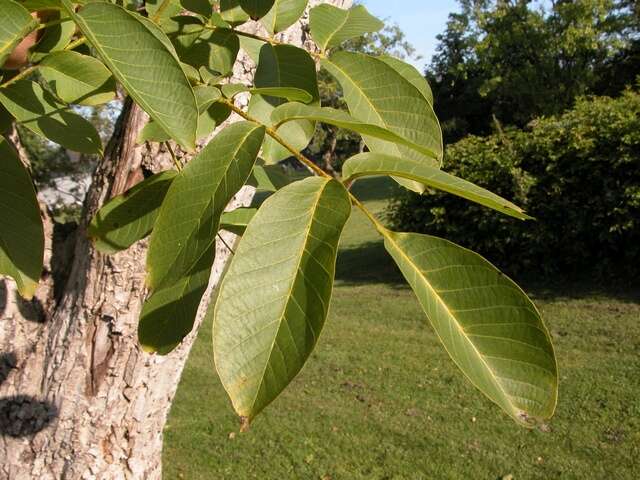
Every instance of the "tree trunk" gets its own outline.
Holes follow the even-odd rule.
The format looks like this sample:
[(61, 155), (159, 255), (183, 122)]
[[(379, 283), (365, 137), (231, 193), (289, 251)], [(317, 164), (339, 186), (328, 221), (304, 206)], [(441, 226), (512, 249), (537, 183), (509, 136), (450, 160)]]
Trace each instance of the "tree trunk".
[[(139, 108), (127, 101), (105, 154), (96, 170), (84, 206), (82, 220), (76, 230), (55, 224), (43, 210), (46, 237), (45, 272), (34, 301), (26, 302), (17, 297), (14, 283), (0, 278), (0, 479), (159, 479), (161, 475), (161, 457), (163, 428), (185, 363), (207, 306), (202, 305), (193, 331), (175, 352), (165, 357), (146, 354), (137, 345), (138, 318), (146, 293), (144, 284), (147, 241), (139, 242), (127, 251), (111, 256), (102, 255), (93, 249), (85, 231), (90, 218), (106, 200), (123, 192), (141, 180), (145, 171), (155, 172), (172, 168), (168, 157), (158, 145), (136, 145), (135, 139), (148, 118)], [(219, 243), (209, 289), (215, 288), (229, 258), (228, 249)], [(247, 56), (242, 53), (236, 65), (234, 81), (249, 83), (254, 69)], [(287, 41), (301, 45), (308, 41), (304, 19), (284, 35)], [(243, 189), (232, 202), (232, 208), (251, 200), (251, 189)], [(351, 0), (332, 0), (327, 2), (346, 7)], [(223, 233), (228, 244), (236, 240), (231, 234)], [(13, 134), (12, 138), (20, 151), (19, 139)]]

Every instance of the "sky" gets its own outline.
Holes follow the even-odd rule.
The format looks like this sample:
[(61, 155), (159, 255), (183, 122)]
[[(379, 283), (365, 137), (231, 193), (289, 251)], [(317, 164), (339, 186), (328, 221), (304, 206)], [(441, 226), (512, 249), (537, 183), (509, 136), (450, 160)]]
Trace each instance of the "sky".
[(423, 58), (413, 63), (422, 70), (426, 64), (430, 62), (431, 57), (435, 52), (435, 48), (437, 44), (436, 36), (444, 31), (449, 12), (457, 11), (457, 2), (453, 0), (364, 0), (362, 2), (373, 15), (399, 25), (406, 35), (408, 40)]

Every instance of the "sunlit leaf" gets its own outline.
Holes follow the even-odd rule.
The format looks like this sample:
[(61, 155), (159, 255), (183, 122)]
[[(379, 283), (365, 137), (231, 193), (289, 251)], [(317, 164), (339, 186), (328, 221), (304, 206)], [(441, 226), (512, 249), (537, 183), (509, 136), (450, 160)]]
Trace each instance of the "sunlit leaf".
[(300, 371), (317, 343), (328, 312), (334, 278), (337, 249), (342, 230), (351, 212), (351, 205), (345, 188), (334, 180), (313, 177), (293, 184), (278, 191), (266, 201), (249, 224), (237, 248), (228, 271), (222, 282), (214, 313), (213, 340), (216, 369), (238, 415), (250, 420), (272, 402)]
[(350, 39), (359, 37), (367, 33), (376, 32), (384, 27), (384, 23), (379, 20), (370, 14), (363, 5), (358, 5), (346, 10), (327, 4), (322, 4), (311, 9), (310, 16), (310, 28), (312, 37), (320, 49), (323, 50), (337, 46)]
[(13, 50), (29, 32), (35, 28), (37, 22), (23, 6), (12, 0), (0, 0), (0, 12), (2, 12), (0, 19), (0, 67), (3, 65)]
[(418, 89), (425, 99), (433, 106), (433, 93), (424, 75), (419, 72), (414, 66), (396, 58), (385, 55), (377, 57), (395, 70)]
[(226, 212), (222, 215), (220, 228), (241, 236), (243, 235), (248, 225), (256, 214), (258, 210), (257, 208), (239, 208), (230, 212)]
[(4, 138), (0, 137), (0, 274), (12, 277), (15, 281), (21, 295), (26, 298), (30, 298), (34, 295), (42, 272), (44, 249), (44, 232), (37, 199), (30, 175), (14, 150)]
[(411, 159), (373, 153), (363, 153), (350, 158), (343, 164), (343, 182), (348, 183), (360, 177), (368, 176), (387, 175), (394, 176), (416, 181), (426, 186), (447, 192), (480, 204), (519, 219), (531, 219), (521, 208), (499, 196), (474, 184), (419, 161)]
[(247, 22), (250, 18), (246, 11), (242, 8), (240, 0), (220, 0), (220, 13), (223, 20), (234, 26), (240, 25)]
[[(411, 158), (435, 166), (439, 166), (443, 156), (443, 145), (442, 134), (439, 123), (431, 105), (416, 86), (383, 61), (364, 54), (345, 52), (337, 52), (328, 59), (323, 60), (322, 64), (338, 81), (342, 87), (345, 100), (352, 115), (362, 121), (378, 125), (432, 151), (432, 155), (425, 155), (405, 146), (383, 141), (369, 136), (364, 136), (364, 140), (371, 151), (402, 157)], [(424, 192), (424, 186), (416, 182), (399, 179), (400, 184), (420, 193)]]
[(62, 0), (70, 14), (101, 58), (117, 79), (138, 104), (175, 140), (184, 147), (192, 151), (195, 147), (197, 124), (197, 107), (194, 93), (184, 72), (172, 49), (169, 39), (147, 19), (113, 4), (105, 3), (90, 3), (80, 9), (78, 13), (73, 13), (73, 8), (68, 0)]
[(400, 136), (385, 128), (374, 124), (370, 124), (359, 120), (350, 115), (346, 112), (327, 107), (318, 107), (303, 105), (299, 103), (287, 103), (275, 109), (270, 117), (274, 127), (279, 127), (287, 122), (294, 120), (305, 119), (317, 121), (353, 131), (367, 136), (404, 146), (426, 155), (433, 155), (433, 151), (429, 148), (419, 144), (414, 143), (410, 140), (404, 137)]
[(309, 0), (275, 0), (272, 7), (267, 14), (262, 17), (261, 22), (265, 27), (268, 32), (272, 35), (283, 31), (295, 23), (302, 16)]
[(416, 294), (430, 322), (450, 356), (472, 383), (520, 424), (533, 426), (549, 419), (553, 414), (557, 400), (558, 380), (556, 361), (549, 334), (535, 306), (518, 286), (479, 255), (445, 240), (430, 236), (385, 231), (385, 245)]
[[(39, 41), (32, 49), (29, 58), (32, 62), (38, 62), (45, 58), (49, 53), (62, 50), (70, 43), (76, 30), (75, 24), (71, 21), (65, 21), (65, 22), (45, 28), (43, 33)], [(58, 16), (63, 15), (59, 11)], [(63, 18), (69, 18), (65, 15)]]
[(109, 102), (115, 98), (115, 81), (109, 70), (97, 59), (71, 51), (59, 51), (46, 56), (40, 64), (39, 69), (43, 77), (49, 84), (58, 97), (66, 103), (93, 106)]

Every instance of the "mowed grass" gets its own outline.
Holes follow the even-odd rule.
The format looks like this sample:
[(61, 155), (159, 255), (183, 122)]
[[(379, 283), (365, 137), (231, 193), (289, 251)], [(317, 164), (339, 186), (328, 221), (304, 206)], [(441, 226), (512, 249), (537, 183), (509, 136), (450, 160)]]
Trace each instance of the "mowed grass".
[[(359, 212), (354, 212), (344, 235), (331, 313), (316, 351), (296, 381), (256, 420), (247, 434), (238, 433), (239, 423), (215, 374), (211, 350), (211, 325), (203, 326), (186, 368), (165, 432), (164, 477), (192, 479), (498, 479), (512, 475), (514, 479), (640, 479), (640, 292), (632, 288), (605, 294), (584, 286), (540, 287), (530, 290), (554, 337), (561, 375), (560, 398), (556, 415), (545, 431), (522, 429), (472, 387), (454, 367), (428, 325), (420, 307), (386, 255), (377, 235)], [(373, 179), (356, 189), (372, 209), (382, 211), (392, 184)]]

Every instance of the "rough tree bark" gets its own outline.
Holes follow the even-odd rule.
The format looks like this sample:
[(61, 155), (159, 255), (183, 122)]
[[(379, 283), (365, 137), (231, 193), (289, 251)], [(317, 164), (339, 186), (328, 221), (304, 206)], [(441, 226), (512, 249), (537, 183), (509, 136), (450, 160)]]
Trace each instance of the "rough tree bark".
[[(157, 172), (171, 167), (166, 154), (156, 145), (136, 145), (135, 139), (148, 118), (139, 108), (126, 102), (112, 138), (96, 171), (84, 205), (82, 221), (76, 230), (54, 224), (45, 210), (46, 254), (43, 280), (34, 300), (30, 303), (20, 300), (11, 281), (0, 278), (0, 479), (157, 479), (161, 477), (161, 456), (163, 427), (185, 363), (201, 322), (206, 305), (202, 305), (193, 333), (167, 358), (146, 354), (139, 348), (136, 335), (138, 318), (146, 292), (144, 287), (146, 242), (142, 241), (125, 252), (109, 257), (96, 252), (88, 240), (85, 228), (93, 214), (107, 200), (142, 180), (144, 170)], [(229, 257), (225, 245), (219, 245), (209, 288), (215, 287)], [(236, 65), (234, 81), (250, 82), (254, 67), (246, 55), (241, 55)], [(283, 35), (287, 41), (300, 45), (308, 43), (305, 18)], [(235, 197), (232, 207), (249, 202), (253, 193), (247, 188)], [(328, 0), (333, 4), (347, 8), (352, 0)], [(19, 147), (19, 139), (13, 134), (14, 143)], [(256, 30), (256, 24), (247, 27)]]

